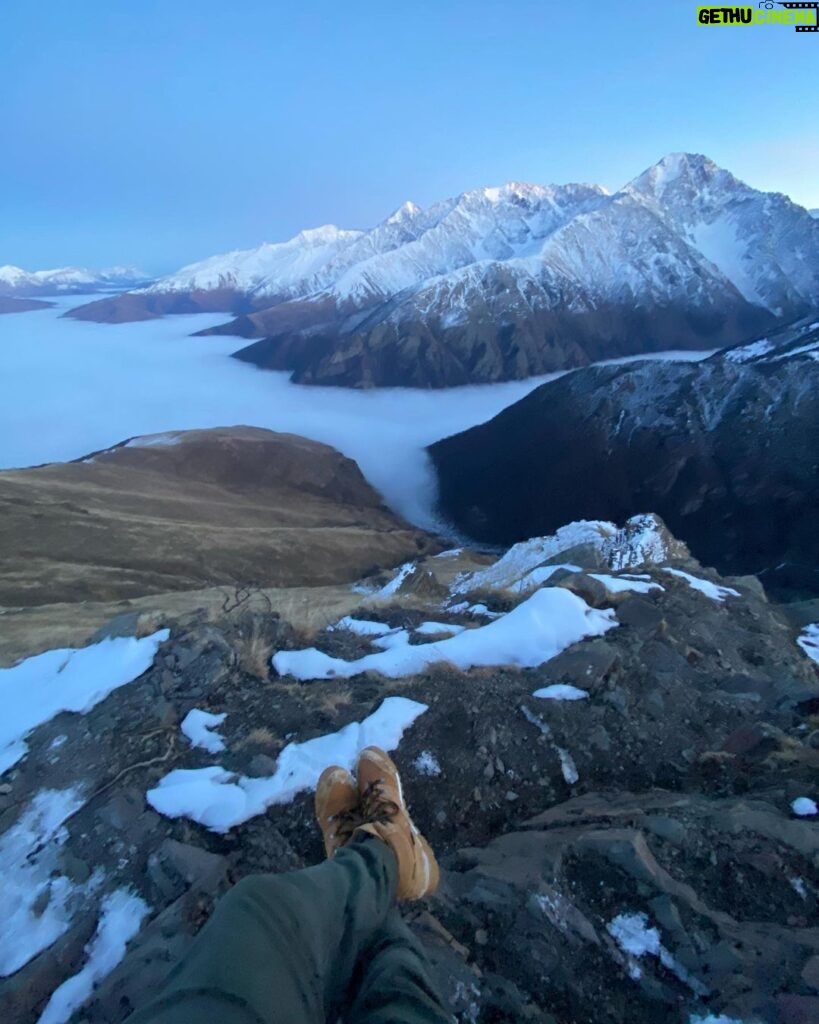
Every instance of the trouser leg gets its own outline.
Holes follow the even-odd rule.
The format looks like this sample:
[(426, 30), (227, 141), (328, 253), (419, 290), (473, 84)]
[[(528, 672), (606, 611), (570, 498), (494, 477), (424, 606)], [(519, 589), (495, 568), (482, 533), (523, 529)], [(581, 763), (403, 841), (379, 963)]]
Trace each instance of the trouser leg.
[(279, 875), (257, 875), (242, 880), (223, 899), (183, 960), (172, 972), (157, 999), (129, 1019), (134, 1024), (324, 1024), (346, 996), (359, 954), (373, 941), (395, 899), (398, 867), (392, 850), (378, 839), (366, 838), (352, 842), (331, 860), (315, 867)]
[(432, 980), (429, 964), (420, 944), (404, 922), (397, 909), (393, 907), (370, 948), (363, 953), (357, 969), (353, 985), (353, 1001), (345, 1017), (347, 1024), (452, 1024), (453, 1017), (445, 1008)]

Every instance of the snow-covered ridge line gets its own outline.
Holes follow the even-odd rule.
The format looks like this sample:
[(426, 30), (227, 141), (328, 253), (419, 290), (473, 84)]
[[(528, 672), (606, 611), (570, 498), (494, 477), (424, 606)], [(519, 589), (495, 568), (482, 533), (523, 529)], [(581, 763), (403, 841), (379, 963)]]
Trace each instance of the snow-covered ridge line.
[[(755, 305), (780, 313), (783, 303), (816, 295), (819, 226), (808, 212), (781, 195), (757, 192), (700, 154), (671, 153), (612, 195), (601, 186), (585, 184), (545, 185), (517, 182), (472, 190), (422, 208), (409, 201), (369, 230), (346, 230), (331, 224), (303, 231), (288, 240), (214, 256), (189, 265), (155, 283), (148, 291), (158, 293), (227, 289), (276, 302), (309, 297), (332, 303), (364, 305), (418, 290), (417, 310), (429, 312), (444, 293), (453, 311), (497, 264), (519, 279), (522, 302), (531, 288), (550, 287), (560, 280), (586, 283), (596, 292), (614, 298), (622, 289), (672, 294), (678, 273), (714, 280)], [(665, 235), (652, 260), (635, 263), (628, 258), (635, 232), (641, 237)], [(599, 244), (578, 246), (578, 231), (586, 240), (591, 232)], [(655, 242), (646, 240), (640, 248), (648, 251)], [(772, 245), (757, 245), (764, 236)]]
[(106, 288), (131, 288), (147, 280), (148, 276), (132, 266), (117, 266), (99, 270), (71, 266), (33, 271), (27, 271), (15, 265), (2, 265), (0, 269), (0, 294), (20, 295), (35, 294), (43, 295), (93, 291)]

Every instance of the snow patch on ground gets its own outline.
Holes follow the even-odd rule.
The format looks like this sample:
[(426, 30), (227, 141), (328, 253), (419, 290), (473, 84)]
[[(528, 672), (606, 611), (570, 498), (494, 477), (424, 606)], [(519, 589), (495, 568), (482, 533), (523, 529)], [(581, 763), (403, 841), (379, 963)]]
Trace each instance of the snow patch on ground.
[(177, 769), (164, 776), (157, 787), (147, 792), (147, 800), (156, 811), (170, 818), (187, 817), (220, 834), (264, 812), (272, 805), (286, 803), (302, 790), (315, 788), (322, 770), (333, 764), (352, 769), (360, 751), (371, 744), (388, 751), (396, 749), (405, 731), (427, 709), (427, 705), (401, 697), (387, 697), (375, 712), (361, 722), (353, 722), (337, 732), (316, 737), (302, 743), (290, 743), (279, 755), (276, 771), (272, 776), (260, 778), (238, 776), (218, 766), (192, 770)]
[(809, 658), (818, 663), (819, 663), (819, 623), (813, 623), (807, 625), (797, 639), (797, 643)]
[(400, 678), (416, 674), (439, 662), (448, 662), (462, 670), (478, 666), (513, 665), (526, 668), (542, 664), (576, 642), (587, 637), (601, 635), (617, 625), (613, 611), (592, 609), (578, 596), (562, 588), (546, 588), (538, 591), (511, 611), (488, 624), (436, 643), (410, 645), (405, 630), (390, 637), (389, 649), (351, 661), (332, 657), (314, 648), (298, 651), (279, 651), (273, 656), (272, 665), (280, 675), (291, 675), (301, 680), (348, 678), (367, 671), (374, 671), (391, 678)]
[(182, 721), (180, 728), (182, 732), (190, 741), (193, 746), (203, 749), (212, 754), (219, 753), (225, 749), (224, 739), (215, 731), (226, 719), (227, 713), (213, 714), (194, 707)]
[(419, 774), (432, 777), (440, 776), (442, 772), (440, 765), (436, 757), (430, 751), (424, 750), (418, 756), (413, 763)]
[(0, 775), (24, 757), (28, 749), (24, 739), (30, 731), (64, 711), (86, 713), (115, 689), (136, 679), (150, 667), (159, 645), (170, 637), (169, 630), (164, 629), (144, 638), (123, 637), (109, 638), (85, 648), (51, 650), (27, 659), (10, 668), (0, 669), (0, 705), (4, 709), (0, 721)]
[(807, 797), (800, 797), (793, 800), (791, 807), (794, 814), (801, 817), (816, 816), (819, 812), (819, 808), (814, 800)]
[(399, 567), (395, 577), (380, 589), (375, 592), (374, 596), (380, 598), (386, 598), (395, 594), (408, 576), (414, 571), (416, 566), (414, 562), (408, 562)]
[(609, 593), (617, 593), (631, 591), (639, 593), (647, 593), (653, 590), (658, 590), (663, 591), (664, 589), (661, 585), (651, 582), (645, 582), (629, 577), (616, 577), (606, 574), (588, 573), (590, 577), (603, 583)]
[(576, 547), (588, 545), (595, 549), (611, 570), (618, 571), (646, 564), (656, 564), (668, 558), (669, 552), (660, 530), (658, 520), (652, 515), (639, 515), (630, 518), (621, 530), (612, 522), (580, 520), (559, 528), (554, 535), (532, 538), (514, 545), (494, 564), (484, 569), (458, 576), (451, 585), (452, 594), (457, 595), (481, 588), (519, 590), (541, 585), (556, 570), (561, 567), (580, 572), (579, 567), (565, 564), (550, 566), (543, 565)]
[(464, 631), (465, 627), (461, 625), (432, 621), (425, 621), (415, 628), (414, 633), (421, 635), (436, 635), (444, 633), (455, 635)]
[(63, 823), (84, 805), (81, 789), (71, 788), (62, 791), (44, 790), (37, 794), (14, 825), (0, 837), (0, 870), (3, 880), (0, 889), (0, 978), (17, 972), (36, 955), (54, 943), (71, 925), (73, 903), (100, 883), (98, 874), (80, 887), (59, 873), (59, 850), (68, 837)]
[(525, 593), (531, 590), (536, 589), (546, 582), (561, 568), (571, 572), (582, 572), (582, 567), (569, 563), (559, 563), (553, 565), (537, 567), (527, 574), (509, 588), (515, 593)]
[(662, 944), (659, 929), (649, 926), (648, 916), (642, 913), (618, 914), (607, 926), (607, 930), (624, 953), (630, 958), (629, 974), (636, 981), (643, 975), (637, 961), (646, 956), (656, 957), (669, 970), (698, 995), (703, 996), (707, 994), (707, 989), (680, 964)]
[(139, 897), (125, 890), (118, 890), (105, 897), (101, 906), (101, 914), (94, 937), (86, 948), (87, 959), (81, 970), (61, 984), (52, 994), (37, 1024), (66, 1024), (75, 1010), (89, 998), (95, 985), (108, 976), (124, 957), (127, 944), (138, 932), (144, 919), (150, 911), (148, 905)]
[(536, 698), (543, 699), (563, 701), (574, 701), (589, 698), (588, 692), (568, 684), (553, 684), (539, 689), (533, 692), (532, 696)]
[(330, 631), (341, 629), (349, 631), (361, 636), (379, 636), (391, 632), (393, 628), (383, 623), (377, 621), (356, 619), (349, 616), (345, 616), (334, 625), (329, 627)]
[(714, 601), (723, 602), (727, 596), (741, 596), (739, 592), (733, 588), (721, 586), (694, 576), (682, 570), (672, 568), (667, 566), (662, 566), (663, 571), (685, 580), (691, 588), (700, 592)]

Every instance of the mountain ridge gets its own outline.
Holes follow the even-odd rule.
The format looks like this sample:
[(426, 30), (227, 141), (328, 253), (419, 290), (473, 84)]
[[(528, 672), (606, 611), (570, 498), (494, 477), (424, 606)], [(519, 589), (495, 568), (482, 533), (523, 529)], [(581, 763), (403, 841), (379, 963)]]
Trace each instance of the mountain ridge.
[(470, 191), (422, 208), (408, 201), (369, 231), (345, 231), (332, 225), (299, 234), (289, 241), (203, 260), (142, 290), (81, 307), (65, 315), (83, 319), (118, 321), (199, 310), (232, 312), (237, 319), (202, 332), (261, 339), (234, 354), (260, 367), (290, 371), (297, 382), (361, 387), (395, 385), (438, 387), (519, 378), (608, 358), (670, 348), (709, 349), (748, 340), (779, 323), (808, 313), (819, 288), (819, 223), (784, 195), (755, 191), (704, 156), (672, 153), (612, 194), (597, 185), (540, 185), (515, 182)]

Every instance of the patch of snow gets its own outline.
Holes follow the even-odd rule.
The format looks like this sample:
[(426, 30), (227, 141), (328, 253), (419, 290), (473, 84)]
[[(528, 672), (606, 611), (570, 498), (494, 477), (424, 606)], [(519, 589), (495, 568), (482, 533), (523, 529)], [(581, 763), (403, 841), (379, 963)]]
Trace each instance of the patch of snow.
[(463, 552), (464, 548), (458, 547), (460, 548), (455, 548), (446, 550), (435, 555), (434, 558), (439, 559), (450, 558), (459, 556)]
[(819, 808), (813, 799), (803, 796), (793, 800), (791, 807), (794, 814), (801, 817), (814, 816), (819, 812)]
[(556, 748), (560, 761), (562, 774), (567, 785), (575, 785), (579, 780), (579, 774), (577, 770), (576, 765), (570, 753), (563, 747), (557, 746)]
[(704, 1015), (696, 1014), (692, 1014), (689, 1018), (689, 1024), (744, 1024), (744, 1022), (738, 1018), (732, 1017), (722, 1014), (713, 1014), (709, 1013)]
[(182, 722), (180, 728), (182, 732), (190, 741), (193, 746), (203, 749), (212, 754), (219, 753), (225, 749), (224, 739), (215, 731), (226, 719), (227, 713), (213, 714), (194, 707), (186, 716)]
[(711, 582), (694, 576), (684, 571), (663, 565), (662, 570), (685, 580), (691, 588), (700, 592), (714, 601), (723, 602), (727, 596), (741, 596), (739, 592), (735, 589), (718, 585)]
[(639, 593), (647, 593), (653, 590), (665, 590), (662, 586), (653, 582), (646, 582), (630, 577), (616, 577), (606, 574), (588, 573), (590, 577), (603, 583), (609, 593), (617, 593), (629, 591), (633, 591)]
[(764, 355), (771, 351), (774, 347), (773, 343), (766, 339), (762, 339), (749, 344), (729, 351), (725, 353), (725, 358), (729, 361), (739, 363), (743, 363)]
[(442, 771), (439, 763), (437, 759), (430, 751), (424, 750), (418, 756), (413, 763), (415, 768), (420, 774), (433, 777), (441, 775)]
[(504, 613), (491, 611), (485, 604), (481, 603), (471, 605), (467, 604), (466, 609), (467, 612), (473, 615), (494, 619), (500, 618)]
[(123, 447), (130, 448), (134, 448), (174, 446), (180, 444), (180, 439), (178, 433), (167, 433), (148, 435), (133, 438), (126, 443)]
[(408, 630), (401, 629), (397, 629), (380, 637), (372, 639), (372, 645), (385, 651), (406, 646), (409, 642), (410, 635)]
[(0, 720), (0, 774), (8, 770), (28, 752), (25, 738), (32, 730), (63, 711), (86, 713), (116, 689), (141, 676), (151, 665), (159, 645), (170, 637), (169, 630), (164, 629), (144, 638), (123, 637), (109, 638), (85, 648), (51, 650), (27, 659), (10, 668), (0, 669), (0, 705), (4, 708)]
[[(630, 518), (621, 530), (613, 522), (580, 520), (559, 528), (554, 535), (532, 538), (514, 545), (494, 564), (484, 569), (462, 574), (453, 581), (450, 588), (453, 595), (460, 595), (476, 589), (518, 589), (523, 580), (542, 581), (552, 567), (543, 564), (578, 546), (588, 545), (598, 552), (611, 570), (618, 571), (645, 564), (656, 564), (667, 558), (669, 553), (655, 516), (638, 515)], [(536, 570), (544, 570), (544, 576), (532, 575)], [(568, 565), (555, 566), (552, 571)]]
[(558, 570), (563, 569), (573, 572), (582, 572), (582, 567), (569, 563), (559, 563), (554, 565), (542, 566), (534, 569), (521, 578), (518, 582), (513, 584), (509, 589), (516, 593), (525, 593), (540, 586), (551, 578)]
[(797, 643), (809, 658), (818, 663), (819, 663), (819, 623), (813, 623), (807, 625), (797, 639)]
[(37, 1024), (67, 1024), (72, 1015), (91, 995), (95, 985), (107, 977), (124, 958), (127, 944), (138, 932), (144, 919), (150, 911), (148, 905), (138, 896), (125, 890), (118, 890), (105, 897), (101, 906), (101, 914), (95, 935), (86, 948), (86, 961), (81, 970), (61, 984), (52, 994)]
[(807, 899), (807, 889), (803, 878), (797, 876), (789, 878), (789, 883), (794, 890), (803, 900)]
[(380, 636), (393, 631), (393, 627), (378, 621), (357, 619), (347, 616), (345, 616), (334, 625), (329, 627), (330, 631), (340, 629), (350, 631), (361, 636)]
[[(707, 988), (689, 973), (671, 954), (662, 944), (659, 929), (649, 926), (649, 918), (643, 913), (618, 914), (607, 926), (608, 932), (627, 956), (638, 960), (646, 956), (656, 957), (663, 965), (694, 991), (698, 995), (703, 996), (707, 994)], [(630, 970), (631, 977), (636, 977)]]
[(533, 692), (532, 696), (536, 698), (543, 699), (563, 701), (574, 701), (589, 698), (588, 692), (574, 686), (567, 684), (552, 684)]
[(68, 837), (63, 823), (84, 805), (84, 798), (79, 788), (61, 790), (43, 790), (34, 797), (15, 824), (0, 837), (0, 869), (3, 881), (0, 887), (0, 919), (4, 923), (0, 935), (0, 977), (6, 977), (18, 971), (35, 956), (53, 944), (70, 927), (73, 903), (100, 883), (99, 875), (93, 877), (81, 887), (59, 873), (59, 850)]
[(444, 661), (464, 670), (477, 666), (513, 665), (526, 668), (542, 664), (585, 637), (601, 635), (617, 625), (613, 611), (592, 609), (580, 597), (561, 588), (541, 589), (507, 614), (488, 624), (436, 643), (419, 644), (397, 643), (388, 650), (350, 661), (332, 657), (314, 648), (298, 651), (279, 651), (273, 656), (272, 665), (280, 675), (291, 675), (302, 680), (348, 678), (367, 671), (374, 671), (391, 678), (400, 678), (419, 673), (433, 664)]
[(425, 621), (414, 629), (415, 633), (421, 635), (433, 635), (445, 633), (453, 635), (463, 632), (466, 627), (455, 624), (432, 621)]
[(406, 578), (414, 571), (416, 567), (414, 562), (409, 562), (403, 564), (398, 570), (394, 578), (373, 595), (380, 598), (385, 598), (391, 596), (396, 593)]
[(146, 794), (147, 800), (156, 811), (170, 818), (187, 817), (220, 834), (264, 812), (270, 806), (288, 802), (301, 791), (314, 788), (322, 771), (331, 764), (353, 769), (359, 752), (367, 746), (376, 745), (387, 751), (396, 749), (405, 731), (427, 709), (427, 705), (394, 695), (385, 699), (376, 711), (361, 722), (353, 722), (337, 732), (320, 736), (302, 743), (290, 743), (279, 755), (275, 774), (265, 778), (238, 776), (219, 766), (193, 770), (175, 769), (162, 778), (157, 786)]

